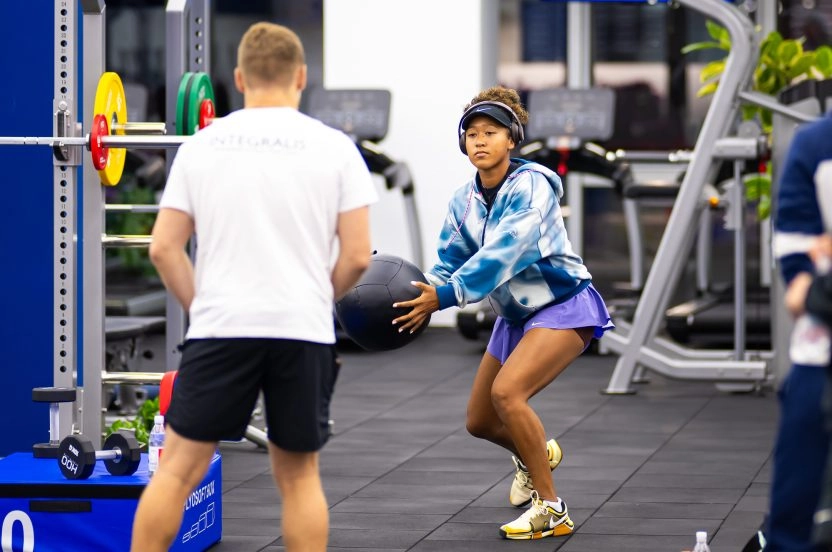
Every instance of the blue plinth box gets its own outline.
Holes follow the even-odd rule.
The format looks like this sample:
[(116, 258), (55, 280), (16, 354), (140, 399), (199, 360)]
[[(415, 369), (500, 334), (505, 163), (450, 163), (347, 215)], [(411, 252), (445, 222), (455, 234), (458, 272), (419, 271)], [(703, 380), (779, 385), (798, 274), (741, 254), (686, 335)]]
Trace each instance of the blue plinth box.
[[(91, 477), (85, 480), (66, 480), (60, 472), (55, 459), (34, 459), (31, 453), (16, 453), (0, 460), (0, 541), (5, 552), (122, 552), (129, 550), (133, 521), (139, 498), (148, 482), (147, 455), (143, 453), (139, 470), (131, 476), (113, 476), (107, 472), (103, 462), (98, 462)], [(221, 456), (217, 453), (212, 460), (208, 473), (186, 502), (180, 531), (171, 548), (171, 552), (203, 552), (221, 540), (222, 528)]]

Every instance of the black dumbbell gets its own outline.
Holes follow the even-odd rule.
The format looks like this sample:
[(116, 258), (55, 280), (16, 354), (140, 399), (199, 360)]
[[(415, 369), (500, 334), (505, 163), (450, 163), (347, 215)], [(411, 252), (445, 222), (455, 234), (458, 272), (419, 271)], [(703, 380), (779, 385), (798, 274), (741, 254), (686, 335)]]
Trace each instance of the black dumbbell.
[(105, 440), (103, 450), (96, 451), (91, 440), (79, 435), (68, 436), (61, 441), (58, 450), (58, 462), (61, 473), (68, 479), (86, 479), (92, 476), (97, 460), (104, 460), (105, 466), (108, 472), (113, 475), (131, 475), (136, 472), (140, 464), (141, 452), (141, 446), (133, 435), (115, 432)]
[(70, 388), (41, 387), (32, 389), (32, 398), (33, 402), (49, 403), (50, 439), (49, 443), (38, 443), (33, 446), (33, 458), (56, 458), (59, 441), (58, 439), (60, 431), (59, 422), (59, 409), (60, 403), (70, 403), (76, 401), (76, 389)]

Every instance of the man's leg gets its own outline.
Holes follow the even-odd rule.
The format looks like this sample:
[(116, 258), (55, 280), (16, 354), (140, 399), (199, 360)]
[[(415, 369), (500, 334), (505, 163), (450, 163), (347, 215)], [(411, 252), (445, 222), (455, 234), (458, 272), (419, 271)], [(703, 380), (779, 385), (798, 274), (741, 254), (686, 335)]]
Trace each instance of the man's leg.
[(329, 526), (328, 508), (319, 473), (319, 454), (315, 452), (292, 452), (281, 449), (269, 442), (269, 451), (273, 475), (282, 498), (282, 533), (287, 552), (325, 552), (327, 547)]
[(131, 547), (131, 552), (166, 552), (179, 531), (184, 511), (184, 506), (188, 496), (205, 477), (215, 452), (217, 443), (195, 441), (179, 436), (169, 425), (166, 429), (164, 452), (160, 460), (159, 469), (153, 476), (141, 496), (134, 520)]

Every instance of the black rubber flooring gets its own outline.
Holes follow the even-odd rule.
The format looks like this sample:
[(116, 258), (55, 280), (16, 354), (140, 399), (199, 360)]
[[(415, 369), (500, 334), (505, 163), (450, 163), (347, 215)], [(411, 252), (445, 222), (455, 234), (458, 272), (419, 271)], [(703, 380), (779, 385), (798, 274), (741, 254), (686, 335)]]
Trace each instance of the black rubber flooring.
[[(343, 365), (332, 408), (335, 435), (321, 453), (322, 478), (330, 509), (329, 551), (394, 552), (532, 550), (572, 552), (677, 552), (693, 548), (696, 530), (708, 531), (712, 552), (739, 551), (761, 523), (767, 506), (770, 477), (770, 453), (778, 414), (775, 394), (728, 394), (709, 383), (674, 381), (650, 373), (651, 380), (630, 397), (601, 395), (618, 357), (586, 354), (532, 401), (550, 436), (560, 440), (565, 458), (553, 475), (560, 495), (566, 500), (577, 529), (571, 536), (519, 542), (501, 540), (497, 527), (522, 513), (508, 505), (508, 492), (514, 472), (509, 452), (468, 435), (464, 426), (467, 395), (485, 343), (466, 340), (454, 329), (430, 328), (412, 344), (396, 351), (373, 354), (342, 346)], [(279, 498), (271, 480), (266, 452), (245, 441), (220, 444), (223, 457), (223, 540), (212, 551), (282, 551)]]

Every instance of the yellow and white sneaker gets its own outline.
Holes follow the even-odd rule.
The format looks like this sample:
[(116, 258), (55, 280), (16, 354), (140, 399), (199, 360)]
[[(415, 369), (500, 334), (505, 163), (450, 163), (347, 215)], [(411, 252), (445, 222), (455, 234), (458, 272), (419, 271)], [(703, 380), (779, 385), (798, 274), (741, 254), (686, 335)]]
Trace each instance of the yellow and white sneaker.
[(565, 502), (561, 501), (561, 510), (556, 509), (553, 504), (539, 498), (537, 491), (531, 491), (531, 507), (517, 519), (500, 527), (500, 534), (504, 539), (523, 540), (539, 539), (550, 536), (561, 536), (571, 534), (574, 530), (574, 524), (569, 516)]
[[(529, 504), (531, 499), (531, 493), (534, 489), (533, 483), (530, 474), (519, 458), (512, 456), (512, 459), (516, 467), (515, 477), (511, 486), (509, 499), (511, 504), (516, 507), (523, 507)], [(558, 466), (562, 459), (563, 455), (562, 450), (554, 438), (546, 442), (550, 469), (553, 470)]]

